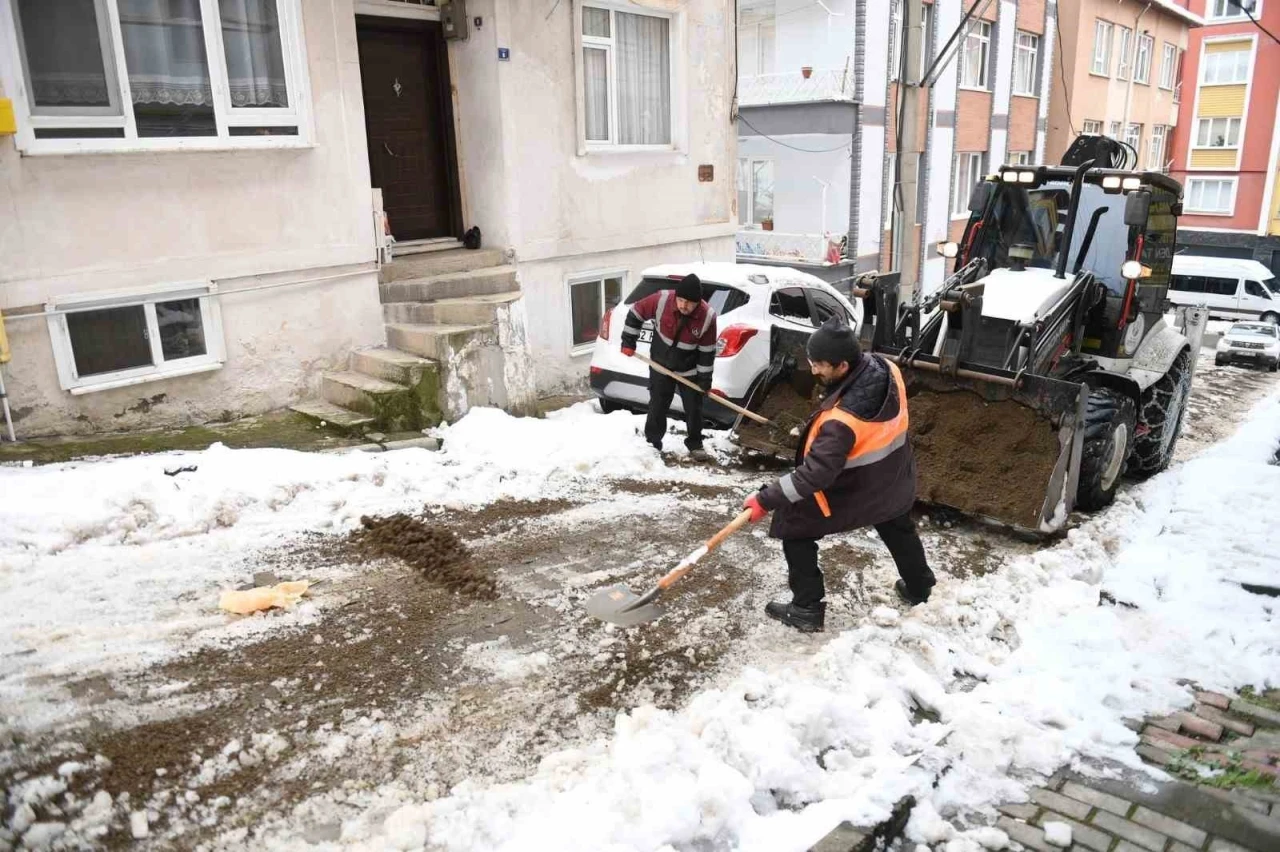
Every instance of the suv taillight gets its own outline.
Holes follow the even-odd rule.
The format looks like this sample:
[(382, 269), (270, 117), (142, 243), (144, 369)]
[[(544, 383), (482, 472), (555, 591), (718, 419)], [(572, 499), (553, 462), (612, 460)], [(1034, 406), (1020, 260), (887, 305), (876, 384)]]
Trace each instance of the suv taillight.
[(601, 320), (600, 327), (598, 335), (600, 339), (608, 340), (610, 335), (611, 323), (611, 311), (606, 311)]
[(732, 325), (721, 332), (717, 340), (717, 357), (732, 357), (739, 353), (748, 341), (759, 332), (756, 328), (743, 325)]

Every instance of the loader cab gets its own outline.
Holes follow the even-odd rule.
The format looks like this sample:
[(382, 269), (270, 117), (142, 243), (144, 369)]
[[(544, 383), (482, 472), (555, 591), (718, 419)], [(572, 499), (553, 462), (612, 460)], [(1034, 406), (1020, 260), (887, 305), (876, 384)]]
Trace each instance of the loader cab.
[[(1088, 314), (1080, 350), (1096, 357), (1123, 359), (1131, 357), (1149, 329), (1162, 317), (1170, 279), (1181, 193), (1180, 184), (1161, 174), (1090, 169), (1079, 183), (1078, 202), (1072, 215), (1076, 169), (1063, 167), (1007, 168), (987, 179), (991, 189), (976, 196), (957, 258), (957, 269), (977, 257), (985, 260), (989, 269), (1061, 269), (1066, 280), (1090, 273), (1101, 286), (1102, 296)], [(1126, 272), (1138, 272), (1137, 278), (1126, 278)], [(1136, 260), (1141, 267), (1125, 265)]]

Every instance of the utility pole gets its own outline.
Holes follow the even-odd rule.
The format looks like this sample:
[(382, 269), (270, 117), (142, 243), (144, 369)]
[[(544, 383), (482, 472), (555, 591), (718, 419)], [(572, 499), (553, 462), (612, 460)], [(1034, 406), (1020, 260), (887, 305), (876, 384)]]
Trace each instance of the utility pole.
[(923, 45), (923, 0), (903, 0), (903, 35), (906, 51), (898, 79), (899, 118), (898, 133), (901, 144), (897, 152), (899, 193), (895, 193), (893, 231), (893, 268), (900, 273), (902, 301), (913, 299), (917, 289), (919, 262), (907, 264), (907, 248), (914, 240), (915, 224), (919, 218), (917, 207), (920, 155), (917, 139), (919, 132), (919, 102), (924, 93), (919, 77), (922, 65)]

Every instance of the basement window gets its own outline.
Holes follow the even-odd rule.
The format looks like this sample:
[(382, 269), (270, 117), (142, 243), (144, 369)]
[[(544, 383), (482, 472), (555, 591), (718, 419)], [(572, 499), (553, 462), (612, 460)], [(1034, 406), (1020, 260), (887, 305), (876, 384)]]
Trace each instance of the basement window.
[(58, 153), (297, 146), (302, 143), (305, 63), (301, 40), (299, 0), (0, 0), (0, 51), (17, 57), (3, 88), (14, 93), (20, 116), (18, 145), (26, 153)]
[(621, 302), (625, 272), (596, 275), (586, 279), (578, 279), (570, 282), (571, 322), (571, 347), (576, 351), (584, 351), (593, 345), (600, 332), (602, 317)]
[(220, 316), (213, 286), (205, 282), (167, 287), (153, 294), (70, 297), (47, 307), (58, 312), (47, 317), (61, 387), (75, 395), (218, 369), (225, 360)]

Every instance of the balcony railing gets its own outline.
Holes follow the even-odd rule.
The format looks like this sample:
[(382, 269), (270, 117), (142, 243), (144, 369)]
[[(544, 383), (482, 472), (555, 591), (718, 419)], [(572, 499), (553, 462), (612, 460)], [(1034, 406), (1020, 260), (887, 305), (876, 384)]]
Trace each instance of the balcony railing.
[(739, 106), (758, 106), (825, 101), (841, 101), (852, 102), (854, 93), (854, 79), (851, 65), (837, 68), (815, 68), (807, 79), (798, 68), (784, 73), (776, 73), (754, 76), (744, 76), (739, 79)]
[(736, 253), (740, 260), (752, 260), (789, 261), (817, 265), (832, 265), (840, 260), (839, 236), (815, 234), (794, 234), (756, 229), (740, 229), (736, 236)]

